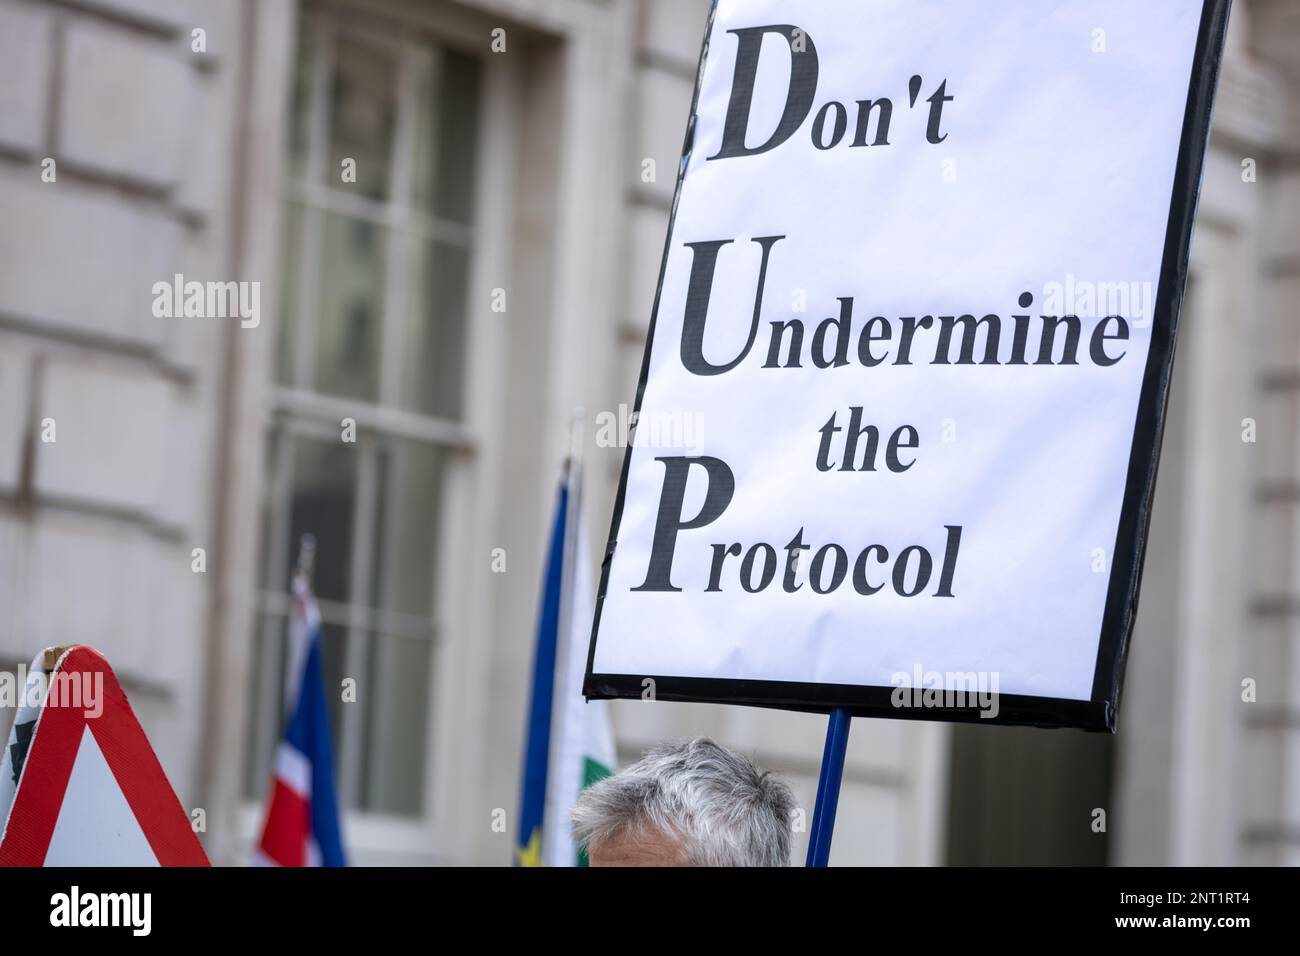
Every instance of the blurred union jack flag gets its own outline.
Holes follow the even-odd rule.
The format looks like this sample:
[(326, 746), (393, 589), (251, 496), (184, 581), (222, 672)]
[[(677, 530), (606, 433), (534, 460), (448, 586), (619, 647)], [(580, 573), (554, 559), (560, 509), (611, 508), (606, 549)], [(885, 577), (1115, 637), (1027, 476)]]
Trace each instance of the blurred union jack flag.
[(262, 865), (295, 866), (345, 866), (333, 769), (331, 737), (321, 661), (320, 640), (320, 614), (305, 573), (298, 572), (293, 579), (293, 608), (289, 629), (291, 655), (287, 698), (291, 703), (287, 726), (278, 750), (266, 819), (255, 860)]

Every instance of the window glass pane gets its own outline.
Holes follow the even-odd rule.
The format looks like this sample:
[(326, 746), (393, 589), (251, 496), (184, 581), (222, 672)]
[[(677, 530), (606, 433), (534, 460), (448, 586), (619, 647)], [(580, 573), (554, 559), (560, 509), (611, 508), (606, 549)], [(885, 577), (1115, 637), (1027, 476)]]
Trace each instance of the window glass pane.
[[(428, 632), (417, 635), (375, 635), (369, 643), (366, 674), (369, 691), (364, 698), (362, 807), (372, 811), (411, 815), (421, 813), (422, 805), (432, 648)], [(371, 592), (377, 608), (427, 618), (433, 611), (444, 452), (435, 446), (403, 440), (386, 441), (377, 458), (376, 534)]]
[(481, 77), (480, 61), (477, 57), (446, 49), (440, 53), (437, 75), (428, 83), (421, 84), (417, 118), (415, 184), (417, 206), (439, 217), (467, 224), (471, 218)]
[(377, 397), (388, 231), (370, 222), (331, 213), (323, 215), (322, 258), (319, 264), (319, 286), (315, 386), (317, 391), (334, 395), (374, 401)]
[[(390, 170), (396, 111), (397, 58), (390, 49), (370, 44), (342, 32), (338, 37), (330, 105), (331, 123), (330, 162), (326, 171), (326, 185), (358, 192), (373, 199), (387, 199), (390, 191)], [(342, 182), (342, 164), (345, 159), (355, 160), (356, 183)]]
[(341, 681), (347, 676), (345, 663), (348, 632), (346, 628), (337, 624), (323, 623), (321, 630), (321, 658), (324, 693), (329, 714), (336, 783), (340, 794), (348, 792), (342, 785), (340, 755), (343, 736), (343, 720), (353, 718), (346, 713), (341, 691)]
[(357, 446), (339, 441), (327, 441), (295, 437), (288, 566), (273, 576), (266, 584), (270, 589), (287, 588), (303, 534), (313, 534), (316, 539), (313, 573), (313, 586), (318, 598), (336, 601), (347, 601), (351, 593), (349, 578), (353, 539), (353, 514), (355, 509)]
[(314, 72), (318, 53), (315, 44), (316, 32), (313, 21), (305, 19), (299, 34), (298, 56), (292, 81), (292, 97), (293, 101), (289, 132), (289, 161), (288, 174), (292, 179), (302, 180), (307, 178), (308, 161), (310, 144), (310, 126)]
[(268, 794), (276, 745), (283, 730), (283, 692), (285, 677), (286, 618), (279, 614), (261, 613), (256, 619), (251, 678), (248, 687), (250, 712), (258, 718), (250, 722), (249, 731), (251, 740), (245, 756), (244, 779), (244, 793), (249, 799), (261, 801)]
[(429, 641), (399, 637), (376, 637), (371, 640), (369, 669), (371, 686), (377, 690), (361, 698), (366, 707), (366, 726), (362, 805), (367, 810), (416, 816), (422, 809), (428, 717), (429, 689), (433, 648)]
[(433, 608), (433, 589), (444, 454), (438, 447), (407, 441), (393, 440), (387, 443), (379, 458), (379, 493), (372, 592), (376, 606), (386, 610), (421, 616), (431, 615)]
[(264, 435), (263, 447), (265, 470), (259, 493), (260, 538), (259, 542), (257, 582), (264, 586), (271, 583), (274, 575), (271, 556), (274, 545), (276, 515), (281, 511), (280, 502), (276, 500), (277, 480), (277, 452), (283, 442), (288, 440), (280, 429), (273, 428)]
[(425, 414), (458, 420), (462, 413), (462, 396), (465, 356), (466, 308), (469, 256), (467, 249), (449, 243), (418, 241), (418, 267), (406, 324), (401, 373), (401, 401), (404, 407)]
[(284, 206), (285, 214), (282, 242), (283, 256), (281, 307), (277, 332), (275, 379), (278, 384), (291, 385), (297, 384), (295, 378), (295, 355), (296, 341), (295, 328), (299, 306), (303, 248), (304, 218), (310, 214), (297, 204), (289, 203)]

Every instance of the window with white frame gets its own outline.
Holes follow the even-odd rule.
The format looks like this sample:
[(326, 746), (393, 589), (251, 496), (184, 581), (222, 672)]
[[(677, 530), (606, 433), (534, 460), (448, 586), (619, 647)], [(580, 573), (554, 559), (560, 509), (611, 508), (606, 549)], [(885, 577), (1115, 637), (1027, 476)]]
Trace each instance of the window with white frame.
[[(366, 25), (306, 5), (302, 13), (285, 188), (284, 288), (264, 489), (264, 532), (246, 793), (255, 799), (264, 793), (282, 720), (289, 578), (303, 534), (315, 536), (314, 585), (321, 606), (323, 663), (331, 713), (341, 802), (349, 809), (408, 817), (426, 816), (435, 608), (441, 518), (453, 504), (444, 500), (446, 470), (474, 449), (463, 419), (466, 288), (474, 249), (473, 182), (482, 81), (480, 60), (414, 30)], [(356, 702), (342, 702), (344, 678), (356, 680)], [(355, 442), (343, 441), (344, 418), (356, 421)]]

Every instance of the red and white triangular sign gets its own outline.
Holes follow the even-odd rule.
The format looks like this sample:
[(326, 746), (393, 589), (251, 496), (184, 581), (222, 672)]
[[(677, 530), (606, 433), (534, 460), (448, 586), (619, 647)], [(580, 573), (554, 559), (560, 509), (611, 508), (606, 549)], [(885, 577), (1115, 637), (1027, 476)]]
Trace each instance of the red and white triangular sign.
[(0, 841), (0, 866), (206, 866), (210, 864), (198, 839), (116, 677), (101, 653), (87, 646), (75, 646), (62, 652), (47, 675), (47, 688), (22, 759), (16, 790)]

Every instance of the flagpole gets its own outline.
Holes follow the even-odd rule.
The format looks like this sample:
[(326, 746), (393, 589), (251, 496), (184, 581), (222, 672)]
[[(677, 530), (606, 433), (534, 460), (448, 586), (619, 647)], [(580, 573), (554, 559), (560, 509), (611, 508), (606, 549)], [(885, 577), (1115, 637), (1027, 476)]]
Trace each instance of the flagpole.
[[(567, 683), (570, 653), (568, 637), (572, 620), (574, 565), (577, 559), (577, 537), (580, 532), (578, 517), (580, 507), (583, 441), (585, 410), (580, 406), (573, 410), (567, 430), (563, 474), (567, 501), (561, 564), (561, 589), (557, 630), (557, 642), (551, 708), (552, 738), (549, 742), (548, 770), (543, 811), (543, 834), (548, 816), (558, 810), (552, 804), (559, 783), (553, 772), (561, 765), (558, 736), (554, 730), (563, 723), (558, 719), (566, 705), (567, 696), (577, 690)], [(544, 846), (541, 854), (544, 861), (547, 854)]]
[[(582, 443), (581, 434), (585, 412), (582, 407), (576, 407), (572, 413), (566, 438), (566, 451), (564, 461), (564, 478), (567, 494), (567, 504), (562, 557), (562, 587), (560, 600), (558, 633), (566, 636), (571, 621), (572, 611), (572, 594), (569, 584), (572, 580), (573, 564), (576, 559), (578, 526), (576, 518), (581, 490), (581, 465)], [(563, 675), (567, 674), (567, 641), (560, 640), (557, 647), (556, 672), (562, 679), (555, 685), (559, 691), (553, 698), (553, 711), (558, 707), (567, 688), (563, 687)]]
[[(288, 663), (284, 676), (284, 710), (287, 715), (295, 705), (300, 690), (299, 681), (307, 649), (306, 624), (298, 635), (293, 624), (295, 612), (291, 612), (287, 637)], [(312, 587), (317, 541), (312, 533), (305, 533), (300, 536), (298, 553), (290, 586), (291, 607), (296, 607), (298, 598), (298, 580), (303, 581), (308, 601), (313, 592)]]
[(312, 576), (314, 568), (314, 559), (316, 547), (316, 540), (313, 534), (305, 533), (300, 537), (300, 544), (295, 571), (303, 576), (310, 588), (312, 581)]
[[(561, 592), (559, 622), (559, 633), (567, 635), (572, 613), (572, 595), (568, 583), (572, 581), (573, 563), (576, 559), (578, 526), (576, 518), (581, 493), (582, 453), (582, 433), (585, 410), (580, 406), (573, 409), (566, 439), (566, 452), (564, 462), (564, 480), (567, 491), (567, 515), (564, 535), (562, 565), (562, 581), (565, 585)], [(561, 642), (557, 656), (557, 674), (565, 674), (567, 652), (566, 642)]]
[(830, 712), (807, 856), (806, 866), (819, 868), (828, 866), (829, 855), (846, 753), (851, 717), (846, 708), (835, 708)]
[[(574, 409), (571, 417), (566, 451), (567, 475), (569, 487), (569, 502), (570, 514), (575, 514), (581, 495), (585, 414), (585, 410), (581, 405)], [(566, 571), (570, 565), (576, 554), (577, 521), (573, 521), (566, 530)]]

